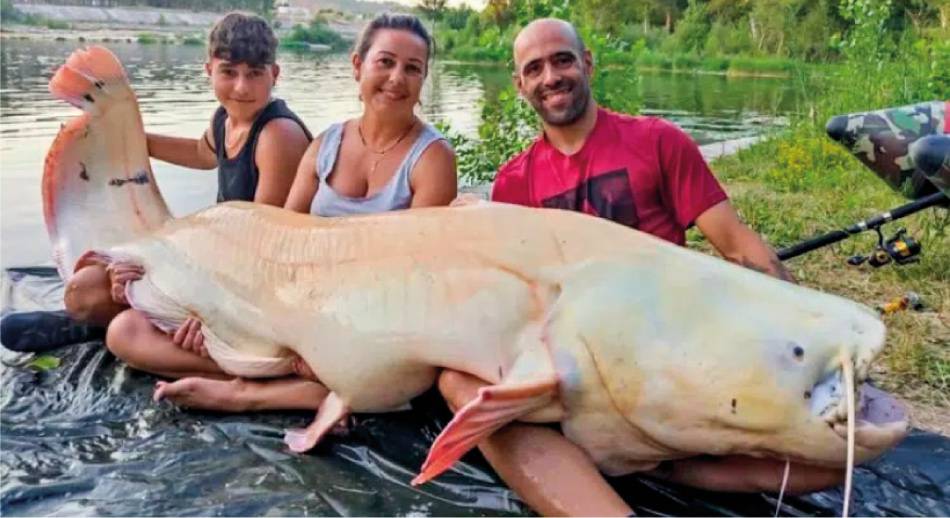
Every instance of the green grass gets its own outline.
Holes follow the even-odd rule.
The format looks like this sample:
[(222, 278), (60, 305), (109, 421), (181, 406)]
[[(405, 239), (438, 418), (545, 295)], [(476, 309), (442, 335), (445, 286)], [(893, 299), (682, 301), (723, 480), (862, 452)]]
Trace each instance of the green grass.
[(805, 65), (795, 60), (776, 58), (756, 58), (740, 56), (699, 56), (692, 54), (668, 54), (660, 52), (645, 50), (637, 55), (635, 59), (636, 66), (646, 69), (655, 69), (685, 71), (697, 71), (743, 75), (772, 75), (789, 76)]
[(768, 58), (760, 58), (738, 56), (729, 58), (729, 64), (728, 69), (729, 73), (733, 73), (740, 74), (744, 73), (755, 74), (767, 74), (786, 75), (791, 73), (797, 68), (801, 66), (800, 62), (794, 60), (770, 57)]
[[(918, 293), (928, 306), (925, 312), (907, 311), (883, 317), (889, 329), (888, 347), (883, 355), (876, 381), (914, 402), (943, 407), (950, 406), (950, 234), (950, 210), (931, 209), (886, 226), (888, 233), (905, 226), (923, 245), (920, 263), (904, 266), (889, 265), (878, 269), (866, 265), (854, 267), (845, 263), (848, 256), (870, 252), (876, 244), (875, 233), (869, 232), (789, 261), (787, 265), (802, 284), (850, 298), (872, 306), (883, 304), (910, 291)], [(733, 156), (717, 160), (712, 166), (730, 192), (733, 201), (744, 220), (776, 247), (783, 247), (822, 233), (843, 227), (907, 202), (894, 192), (849, 154), (811, 127), (803, 125), (787, 134), (769, 140)], [(689, 237), (700, 248), (706, 247), (700, 235), (694, 231)]]

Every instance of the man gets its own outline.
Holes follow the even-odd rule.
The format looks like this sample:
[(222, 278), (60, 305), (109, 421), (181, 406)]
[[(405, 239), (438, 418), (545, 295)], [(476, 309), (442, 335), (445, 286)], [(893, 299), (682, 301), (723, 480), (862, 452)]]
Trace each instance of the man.
[[(685, 230), (694, 223), (721, 255), (731, 261), (792, 282), (792, 278), (770, 248), (740, 220), (691, 138), (671, 123), (656, 118), (623, 116), (598, 107), (591, 95), (590, 84), (594, 61), (573, 26), (561, 20), (543, 19), (532, 22), (520, 32), (514, 43), (514, 82), (521, 95), (530, 102), (542, 120), (543, 133), (530, 147), (500, 168), (492, 190), (492, 200), (537, 207), (550, 207), (580, 211), (613, 220), (681, 245), (685, 244)], [(516, 423), (501, 430), (480, 444), (480, 449), (502, 478), (537, 512), (547, 515), (629, 515), (632, 508), (608, 485), (586, 454), (553, 429)], [(778, 461), (734, 456), (717, 458), (703, 457), (665, 463), (648, 475), (684, 484), (722, 491), (752, 491), (779, 490), (787, 464)], [(843, 470), (790, 465), (787, 491), (804, 492), (836, 484), (843, 478)], [(474, 398), (483, 380), (449, 370), (440, 377), (439, 388), (455, 410)]]

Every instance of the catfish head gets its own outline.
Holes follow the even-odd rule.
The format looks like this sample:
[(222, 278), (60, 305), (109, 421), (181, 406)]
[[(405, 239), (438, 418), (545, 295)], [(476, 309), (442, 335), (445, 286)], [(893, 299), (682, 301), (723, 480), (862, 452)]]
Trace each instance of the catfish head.
[(618, 474), (651, 468), (662, 460), (705, 454), (743, 454), (831, 467), (846, 466), (848, 401), (853, 400), (854, 455), (857, 462), (873, 458), (903, 439), (909, 424), (904, 406), (887, 394), (864, 384), (854, 400), (854, 386), (866, 380), (869, 367), (885, 344), (885, 327), (873, 311), (857, 303), (780, 280), (684, 249), (665, 255), (663, 269), (642, 260), (599, 261), (582, 266), (564, 285), (550, 322), (550, 345), (560, 379), (561, 398), (569, 413), (563, 423), (565, 434), (588, 451), (604, 472)]

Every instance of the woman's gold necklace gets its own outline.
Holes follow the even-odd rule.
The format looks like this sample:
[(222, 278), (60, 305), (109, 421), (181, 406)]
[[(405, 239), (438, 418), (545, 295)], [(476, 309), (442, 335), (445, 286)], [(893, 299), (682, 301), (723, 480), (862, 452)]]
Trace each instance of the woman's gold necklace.
[(372, 176), (375, 172), (380, 162), (384, 159), (385, 155), (399, 144), (403, 139), (409, 135), (416, 125), (416, 120), (413, 120), (413, 122), (403, 134), (390, 145), (382, 150), (377, 151), (368, 145), (364, 137), (362, 129), (362, 119), (359, 120), (358, 127), (358, 133), (364, 148), (378, 156), (374, 160), (369, 175)]

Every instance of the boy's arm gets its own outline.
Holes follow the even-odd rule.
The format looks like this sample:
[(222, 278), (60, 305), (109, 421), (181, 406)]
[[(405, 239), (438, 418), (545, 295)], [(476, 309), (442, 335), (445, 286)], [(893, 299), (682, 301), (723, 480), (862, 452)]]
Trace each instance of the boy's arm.
[(213, 132), (209, 127), (199, 139), (176, 137), (146, 133), (146, 137), (149, 155), (154, 158), (167, 162), (189, 168), (207, 170), (214, 169), (217, 165)]
[(255, 151), (255, 160), (259, 173), (258, 184), (253, 202), (283, 207), (293, 184), (298, 166), (309, 144), (309, 140), (300, 125), (291, 119), (279, 118), (268, 122), (262, 130), (258, 139)]

